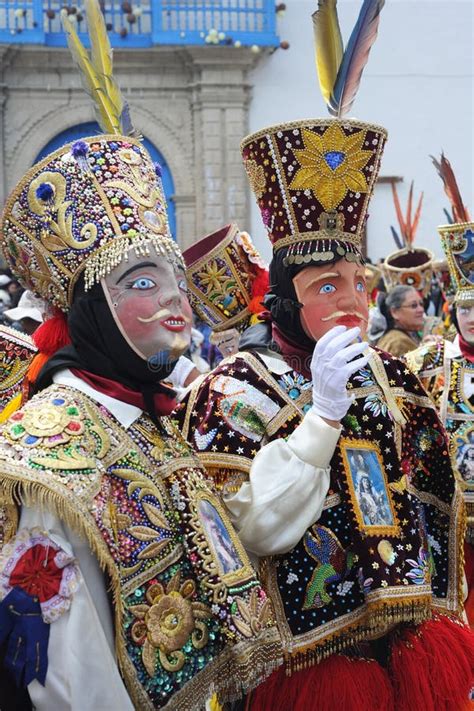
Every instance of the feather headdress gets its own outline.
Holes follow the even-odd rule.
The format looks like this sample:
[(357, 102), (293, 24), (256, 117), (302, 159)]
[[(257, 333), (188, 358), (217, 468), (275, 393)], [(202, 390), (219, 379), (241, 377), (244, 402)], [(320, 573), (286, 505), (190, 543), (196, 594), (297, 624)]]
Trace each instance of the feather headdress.
[(451, 164), (442, 152), (441, 156), (439, 161), (432, 156), (430, 156), (437, 171), (443, 182), (445, 192), (450, 202), (452, 210), (452, 218), (448, 215), (448, 221), (456, 223), (465, 223), (470, 222), (470, 216), (463, 202)]
[(423, 200), (423, 193), (421, 193), (414, 215), (412, 217), (413, 194), (414, 182), (412, 181), (409, 192), (405, 217), (403, 214), (396, 187), (392, 181), (392, 191), (396, 214), (399, 225), (401, 238), (393, 226), (391, 228), (392, 234), (398, 249), (407, 248), (412, 250), (415, 237), (419, 222)]
[(98, 0), (85, 0), (84, 4), (91, 47), (90, 55), (80, 40), (75, 27), (64, 8), (61, 12), (61, 17), (70, 51), (80, 71), (85, 90), (91, 98), (95, 107), (97, 121), (105, 134), (134, 135), (134, 130), (130, 120), (129, 109), (113, 76), (113, 66), (112, 51), (103, 15)]
[(337, 0), (318, 0), (318, 10), (312, 14), (316, 54), (316, 62), (320, 88), (330, 114), (336, 117), (341, 117), (350, 111), (359, 87), (362, 74), (372, 46), (377, 36), (380, 13), (386, 0), (364, 0), (358, 18), (345, 49), (343, 47), (337, 12)]

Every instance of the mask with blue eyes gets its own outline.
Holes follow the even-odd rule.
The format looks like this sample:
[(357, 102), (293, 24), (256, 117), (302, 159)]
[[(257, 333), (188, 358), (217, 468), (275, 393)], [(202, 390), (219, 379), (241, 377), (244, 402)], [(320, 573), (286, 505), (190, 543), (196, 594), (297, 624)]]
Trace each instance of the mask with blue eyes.
[(125, 260), (102, 280), (103, 289), (111, 312), (123, 336), (135, 352), (142, 358), (150, 362), (162, 364), (167, 360), (175, 360), (189, 348), (192, 324), (192, 313), (187, 296), (187, 287), (183, 268), (152, 252), (148, 255), (136, 254), (132, 249)]

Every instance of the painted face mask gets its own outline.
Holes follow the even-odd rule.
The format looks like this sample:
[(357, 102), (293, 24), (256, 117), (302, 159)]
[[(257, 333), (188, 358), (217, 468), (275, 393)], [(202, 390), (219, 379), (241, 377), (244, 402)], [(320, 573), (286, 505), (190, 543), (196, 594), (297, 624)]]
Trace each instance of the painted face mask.
[(102, 286), (110, 309), (118, 328), (129, 345), (141, 358), (150, 361), (154, 359), (160, 364), (176, 359), (189, 347), (192, 327), (192, 312), (188, 301), (186, 282), (184, 272), (181, 268), (174, 266), (164, 258), (151, 253), (150, 255), (137, 255), (132, 249), (127, 258), (102, 280)]
[(358, 326), (361, 330), (361, 336), (365, 335), (368, 319), (368, 306), (364, 267), (356, 262), (350, 262), (342, 259), (333, 264), (318, 266), (309, 266), (300, 272), (294, 277), (293, 282), (298, 301), (303, 305), (300, 311), (301, 324), (305, 332), (312, 340), (317, 341), (329, 330), (336, 325), (342, 324), (348, 327)]

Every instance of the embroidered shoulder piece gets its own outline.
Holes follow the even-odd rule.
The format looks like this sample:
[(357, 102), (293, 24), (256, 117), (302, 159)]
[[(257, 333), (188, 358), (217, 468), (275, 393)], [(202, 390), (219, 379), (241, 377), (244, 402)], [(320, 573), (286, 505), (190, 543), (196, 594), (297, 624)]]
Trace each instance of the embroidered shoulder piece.
[(434, 342), (423, 345), (416, 349), (407, 353), (405, 357), (406, 362), (411, 371), (416, 375), (420, 377), (428, 377), (434, 374), (438, 369), (442, 369), (443, 365), (445, 341), (442, 339), (438, 339)]
[[(19, 479), (25, 484), (41, 483), (56, 492), (65, 488), (85, 503), (90, 500), (101, 476), (101, 463), (111, 446), (110, 434), (106, 430), (86, 397), (66, 387), (53, 385), (32, 398), (24, 407), (13, 413), (1, 429), (0, 446), (0, 467), (4, 484)], [(9, 465), (15, 468), (14, 476), (8, 477)], [(19, 459), (23, 466), (17, 466)]]
[(6, 326), (0, 326), (0, 422), (4, 421), (10, 412), (20, 407), (23, 399), (22, 395), (25, 376), (29, 366), (36, 352), (36, 348), (30, 337)]

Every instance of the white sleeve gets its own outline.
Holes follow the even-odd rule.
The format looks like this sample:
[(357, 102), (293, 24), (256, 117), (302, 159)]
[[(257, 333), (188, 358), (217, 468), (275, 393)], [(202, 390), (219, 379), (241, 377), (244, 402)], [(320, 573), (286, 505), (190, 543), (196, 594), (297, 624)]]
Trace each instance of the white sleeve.
[(114, 653), (114, 639), (113, 624), (103, 574), (87, 543), (68, 530), (57, 518), (45, 511), (23, 507), (21, 515), (19, 528), (32, 528), (37, 526), (46, 531), (53, 541), (67, 551), (73, 551), (79, 565), (81, 580), (72, 600), (70, 609), (57, 620), (51, 623), (48, 647), (48, 669), (44, 688), (36, 679), (27, 686), (34, 709), (41, 711), (133, 711), (133, 707), (119, 672)]
[(223, 494), (224, 501), (241, 540), (248, 551), (259, 556), (283, 553), (295, 547), (308, 527), (320, 518), (330, 482), (330, 470), (329, 465), (342, 429), (330, 426), (310, 410), (301, 423), (287, 440), (278, 439), (262, 447), (253, 461), (248, 482), (244, 482), (236, 494)]

